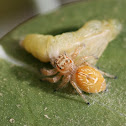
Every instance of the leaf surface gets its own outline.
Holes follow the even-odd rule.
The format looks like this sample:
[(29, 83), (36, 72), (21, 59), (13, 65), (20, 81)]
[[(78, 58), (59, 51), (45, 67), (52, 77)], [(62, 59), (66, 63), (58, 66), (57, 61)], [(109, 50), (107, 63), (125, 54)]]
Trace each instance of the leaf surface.
[[(11, 57), (28, 65), (26, 67), (17, 66), (2, 59), (0, 59), (0, 122), (1, 126), (8, 126), (12, 124), (12, 121), (9, 119), (14, 119), (13, 125), (18, 126), (26, 125), (29, 126), (68, 126), (66, 125), (77, 126), (125, 126), (126, 124), (126, 69), (126, 18), (125, 14), (126, 8), (126, 0), (88, 0), (90, 1), (82, 2), (65, 6), (54, 12), (46, 15), (41, 15), (37, 16), (22, 24), (9, 33), (0, 40), (0, 44), (4, 48), (5, 52)], [(40, 80), (41, 76), (38, 70), (43, 67), (51, 68), (51, 65), (48, 63), (43, 63), (39, 61), (29, 54), (19, 46), (19, 41), (27, 34), (32, 33), (36, 33), (49, 34), (56, 35), (61, 33), (70, 31), (74, 31), (81, 27), (86, 21), (97, 19), (101, 20), (108, 19), (113, 19), (113, 18), (121, 21), (123, 26), (122, 32), (116, 39), (111, 42), (99, 60), (97, 64), (101, 70), (118, 76), (115, 80), (106, 78), (108, 89), (107, 91), (102, 93), (96, 94), (85, 94), (91, 105), (87, 106), (79, 95), (71, 93), (73, 88), (71, 86), (55, 93), (53, 91), (57, 86), (59, 84), (53, 84), (43, 81), (42, 83)]]

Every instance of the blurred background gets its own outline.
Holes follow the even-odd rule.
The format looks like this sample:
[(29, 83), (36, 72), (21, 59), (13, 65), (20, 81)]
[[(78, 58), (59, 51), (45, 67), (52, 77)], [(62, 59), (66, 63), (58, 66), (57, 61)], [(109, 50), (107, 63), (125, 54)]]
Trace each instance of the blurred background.
[(82, 1), (84, 0), (0, 0), (0, 38), (10, 31), (19, 24), (28, 19), (38, 14), (45, 14), (57, 9), (64, 5), (69, 4), (73, 2), (77, 2)]

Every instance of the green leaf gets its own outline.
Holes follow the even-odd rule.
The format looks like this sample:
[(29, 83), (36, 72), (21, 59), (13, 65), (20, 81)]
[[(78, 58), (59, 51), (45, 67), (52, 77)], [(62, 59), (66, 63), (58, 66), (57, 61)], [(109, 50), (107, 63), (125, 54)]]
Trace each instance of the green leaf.
[[(126, 29), (126, 18), (125, 14), (126, 8), (126, 0), (92, 0), (78, 3), (65, 6), (58, 10), (52, 13), (45, 15), (39, 15), (19, 26), (4, 37), (0, 40), (0, 44), (1, 44), (5, 51), (10, 57), (23, 63), (28, 65), (24, 66), (17, 66), (2, 59), (0, 59), (0, 125), (3, 126), (15, 125), (16, 126), (25, 126), (23, 125), (32, 126), (70, 126), (68, 125), (77, 126), (122, 126), (126, 125), (126, 76)], [(52, 84), (44, 81), (40, 82), (41, 75), (38, 70), (43, 67), (53, 67), (48, 63), (42, 63), (29, 54), (19, 46), (19, 42), (26, 34), (33, 33), (51, 34), (54, 35), (69, 31), (75, 30), (82, 26), (86, 22), (93, 19), (98, 19), (103, 20), (112, 18), (117, 19), (121, 21), (123, 25), (123, 29), (120, 35), (116, 39), (111, 42), (99, 60), (97, 64), (101, 70), (112, 74), (117, 75), (118, 79), (110, 79), (106, 78), (108, 87), (108, 91), (97, 94), (85, 94), (87, 98), (91, 104), (90, 106), (86, 105), (80, 96), (76, 94), (71, 93), (73, 88), (71, 86), (55, 93), (53, 91), (57, 86), (59, 84)]]

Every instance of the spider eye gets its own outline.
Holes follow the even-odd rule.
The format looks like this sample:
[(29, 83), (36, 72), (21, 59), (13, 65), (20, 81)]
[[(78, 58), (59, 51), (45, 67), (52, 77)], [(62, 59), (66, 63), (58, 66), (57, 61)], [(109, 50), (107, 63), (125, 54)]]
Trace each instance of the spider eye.
[(61, 67), (64, 67), (64, 65), (61, 65)]
[(62, 67), (59, 67), (60, 70), (62, 70)]
[(58, 66), (60, 65), (56, 66), (61, 70), (63, 70), (64, 69), (64, 65)]
[(60, 54), (58, 58), (62, 58), (62, 54), (61, 56)]
[(69, 63), (70, 63), (70, 59), (68, 59), (64, 62)]

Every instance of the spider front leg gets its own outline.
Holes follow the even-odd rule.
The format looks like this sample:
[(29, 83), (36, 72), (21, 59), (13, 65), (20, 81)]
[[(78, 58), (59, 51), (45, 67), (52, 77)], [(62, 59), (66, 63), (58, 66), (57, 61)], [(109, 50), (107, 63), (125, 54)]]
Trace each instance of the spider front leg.
[(51, 78), (51, 77), (42, 78), (42, 80), (45, 80), (50, 82), (51, 83), (55, 83), (59, 81), (62, 75), (60, 73), (55, 76)]
[(75, 49), (75, 50), (71, 56), (72, 59), (74, 59), (80, 52), (84, 47), (84, 45), (80, 45), (79, 47)]
[(54, 90), (54, 92), (64, 87), (70, 80), (71, 76), (69, 75), (65, 75), (62, 79), (62, 81), (60, 85)]
[(86, 56), (82, 57), (82, 60), (86, 60), (90, 58), (97, 59), (99, 58), (95, 56), (90, 55), (92, 56)]
[(72, 86), (73, 86), (83, 99), (88, 105), (90, 104), (87, 100), (82, 92), (74, 81), (71, 81)]
[(85, 61), (88, 60), (90, 58), (95, 59), (93, 60), (98, 60), (98, 57), (94, 56), (82, 56), (84, 57), (80, 58), (81, 59), (76, 62), (77, 66), (79, 66), (83, 64), (87, 65), (91, 65), (87, 62)]
[(49, 70), (45, 68), (41, 68), (43, 69), (40, 69), (40, 72), (44, 75), (49, 76), (54, 75), (58, 72), (57, 69), (53, 68), (55, 69), (51, 69)]

